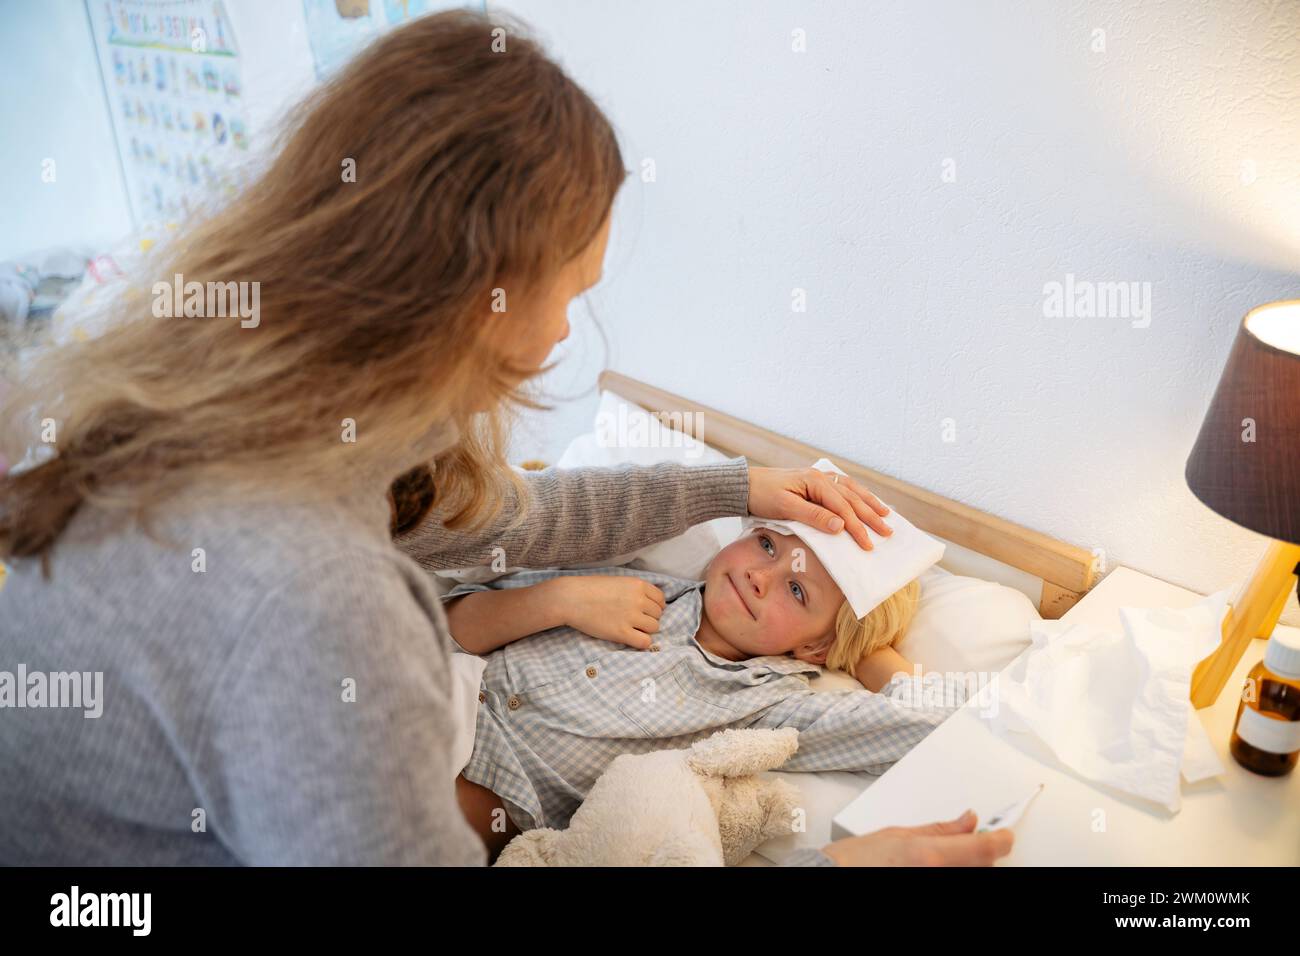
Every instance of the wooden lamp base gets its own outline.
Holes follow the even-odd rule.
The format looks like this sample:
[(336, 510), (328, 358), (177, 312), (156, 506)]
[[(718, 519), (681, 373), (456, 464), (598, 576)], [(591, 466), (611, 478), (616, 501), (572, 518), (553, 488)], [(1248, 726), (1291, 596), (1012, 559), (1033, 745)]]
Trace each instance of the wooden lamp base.
[(1300, 566), (1300, 545), (1272, 540), (1237, 601), (1230, 607), (1224, 621), (1222, 642), (1214, 652), (1198, 664), (1193, 673), (1189, 696), (1195, 708), (1200, 709), (1212, 705), (1235, 670), (1251, 640), (1257, 637), (1266, 638), (1270, 636), (1290, 595), (1297, 585), (1297, 570)]

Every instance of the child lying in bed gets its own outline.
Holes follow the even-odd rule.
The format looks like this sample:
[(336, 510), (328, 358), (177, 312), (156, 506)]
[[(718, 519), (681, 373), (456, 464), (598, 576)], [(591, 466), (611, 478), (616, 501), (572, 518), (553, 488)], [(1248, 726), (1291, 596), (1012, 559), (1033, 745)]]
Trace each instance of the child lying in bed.
[[(920, 590), (915, 580), (859, 621), (817, 556), (799, 538), (759, 527), (717, 553), (700, 582), (619, 567), (573, 571), (521, 571), (484, 585), (459, 585), (444, 597), (451, 634), (464, 650), (486, 656), (473, 754), (457, 783), (462, 809), (494, 855), (518, 831), (543, 826), (564, 828), (601, 773), (620, 754), (684, 747), (719, 730), (736, 727), (799, 728), (799, 750), (782, 769), (794, 771), (853, 770), (881, 774), (966, 700), (962, 681), (922, 687), (912, 665), (891, 646), (910, 623)], [(851, 673), (868, 689), (814, 693), (806, 682), (821, 665)]]

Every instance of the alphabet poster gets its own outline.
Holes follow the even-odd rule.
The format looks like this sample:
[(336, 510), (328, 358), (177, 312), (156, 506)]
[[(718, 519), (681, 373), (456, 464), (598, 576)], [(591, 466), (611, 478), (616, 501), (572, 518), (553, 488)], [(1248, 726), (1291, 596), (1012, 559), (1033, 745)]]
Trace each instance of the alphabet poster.
[(243, 183), (240, 168), (249, 146), (244, 108), (239, 49), (223, 0), (86, 0), (132, 212), (136, 225), (179, 222), (200, 206), (232, 196)]

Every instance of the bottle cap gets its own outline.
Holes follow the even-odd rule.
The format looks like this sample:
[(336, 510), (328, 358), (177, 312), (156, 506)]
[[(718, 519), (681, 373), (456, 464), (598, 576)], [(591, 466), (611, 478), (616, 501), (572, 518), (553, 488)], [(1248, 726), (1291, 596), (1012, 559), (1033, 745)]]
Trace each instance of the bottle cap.
[(1264, 661), (1266, 667), (1280, 676), (1292, 679), (1300, 679), (1300, 631), (1277, 628), (1269, 640), (1265, 650)]

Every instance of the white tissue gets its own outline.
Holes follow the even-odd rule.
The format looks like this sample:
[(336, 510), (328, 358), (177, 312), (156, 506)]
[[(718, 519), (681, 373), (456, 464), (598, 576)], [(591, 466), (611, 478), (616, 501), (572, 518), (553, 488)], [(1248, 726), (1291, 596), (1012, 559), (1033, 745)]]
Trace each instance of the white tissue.
[(1224, 589), (1185, 609), (1121, 608), (1122, 630), (1058, 621), (1040, 621), (1031, 623), (1032, 647), (998, 678), (1001, 719), (1008, 730), (1035, 733), (1066, 766), (1088, 779), (1157, 803), (1176, 813), (1180, 808), (1179, 775), (1191, 782), (1223, 772), (1223, 767), (1189, 699), (1192, 670), (1219, 645), (1230, 592)]
[[(750, 517), (744, 519), (744, 532), (759, 526), (798, 536), (814, 553), (843, 593), (859, 620), (898, 590), (917, 578), (942, 558), (945, 548), (943, 543), (921, 531), (891, 508), (885, 520), (893, 532), (890, 536), (882, 536), (866, 528), (874, 550), (866, 551), (845, 531), (831, 535), (800, 522)], [(812, 467), (825, 472), (845, 473), (827, 459), (822, 457)]]

